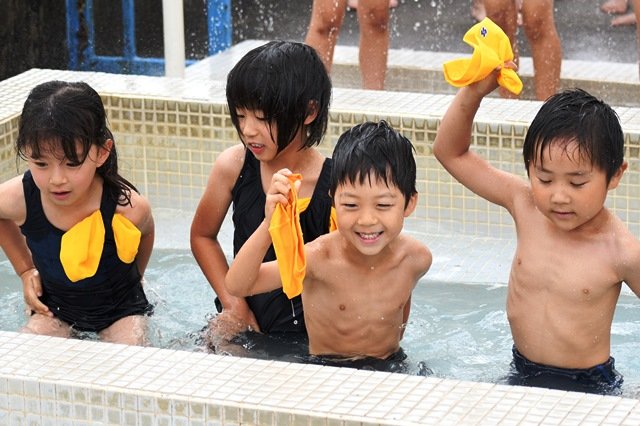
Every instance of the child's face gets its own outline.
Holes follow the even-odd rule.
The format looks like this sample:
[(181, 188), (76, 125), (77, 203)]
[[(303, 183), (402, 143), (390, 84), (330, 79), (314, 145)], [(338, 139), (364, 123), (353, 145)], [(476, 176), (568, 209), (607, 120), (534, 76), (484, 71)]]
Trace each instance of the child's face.
[(544, 215), (555, 225), (562, 230), (569, 231), (576, 229), (593, 219), (603, 208), (608, 190), (616, 187), (626, 166), (626, 164), (615, 174), (608, 185), (605, 171), (591, 164), (590, 159), (579, 153), (577, 142), (570, 142), (565, 147), (562, 143), (553, 142), (542, 153), (542, 161), (531, 162), (529, 166), (529, 173), (534, 201), (540, 212)]
[(264, 115), (261, 111), (245, 109), (237, 109), (238, 124), (244, 144), (254, 155), (260, 161), (268, 161), (276, 157), (277, 153), (277, 127), (275, 123), (270, 123), (264, 119)]
[(405, 198), (399, 189), (393, 185), (389, 187), (383, 181), (372, 176), (370, 180), (366, 178), (363, 184), (357, 183), (353, 184), (346, 182), (337, 187), (334, 196), (335, 205), (339, 232), (343, 235), (346, 240), (362, 254), (370, 256), (378, 254), (392, 241), (397, 237), (402, 230), (404, 219), (412, 213), (416, 206), (417, 195), (412, 196), (405, 209)]
[[(41, 144), (39, 158), (31, 157), (31, 150), (27, 149), (27, 160), (29, 169), (37, 186), (40, 190), (43, 198), (49, 200), (52, 204), (60, 206), (72, 206), (78, 201), (82, 202), (88, 194), (90, 188), (96, 174), (96, 169), (105, 162), (109, 154), (108, 149), (99, 149), (96, 145), (92, 145), (84, 162), (80, 163), (74, 163), (66, 158), (59, 144), (55, 142)], [(78, 157), (81, 157), (82, 151), (80, 144), (77, 144)]]

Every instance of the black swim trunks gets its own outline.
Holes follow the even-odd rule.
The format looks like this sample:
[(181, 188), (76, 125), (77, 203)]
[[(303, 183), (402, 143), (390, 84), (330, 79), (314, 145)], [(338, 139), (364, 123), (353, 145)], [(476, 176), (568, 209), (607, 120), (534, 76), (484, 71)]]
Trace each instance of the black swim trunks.
[(409, 365), (407, 361), (407, 356), (401, 347), (395, 353), (384, 359), (372, 357), (367, 357), (354, 359), (350, 358), (346, 358), (336, 355), (309, 355), (304, 358), (304, 362), (327, 366), (342, 367), (353, 368), (363, 370), (379, 371), (397, 373), (409, 373)]
[(512, 350), (513, 354), (513, 360), (511, 364), (511, 371), (507, 379), (507, 383), (512, 385), (529, 386), (605, 395), (620, 395), (623, 376), (615, 369), (614, 358), (610, 357), (605, 363), (586, 369), (568, 369), (539, 364), (526, 359), (514, 346)]

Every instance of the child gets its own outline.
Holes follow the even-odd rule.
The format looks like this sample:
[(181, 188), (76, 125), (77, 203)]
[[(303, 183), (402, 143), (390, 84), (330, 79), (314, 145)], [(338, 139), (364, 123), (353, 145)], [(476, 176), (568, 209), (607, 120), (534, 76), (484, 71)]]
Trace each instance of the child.
[[(377, 123), (368, 122), (355, 126), (340, 137), (334, 150), (330, 192), (335, 204), (338, 231), (324, 235), (305, 245), (306, 265), (302, 294), (305, 319), (309, 337), (309, 354), (331, 361), (371, 359), (374, 368), (379, 360), (398, 360), (401, 351), (399, 345), (409, 316), (411, 293), (417, 282), (429, 269), (432, 259), (430, 251), (421, 242), (401, 233), (404, 219), (414, 211), (417, 201), (416, 182), (416, 167), (411, 142), (383, 122)], [(229, 292), (238, 296), (255, 294), (282, 286), (277, 262), (260, 263), (259, 259), (271, 244), (269, 223), (277, 203), (288, 204), (287, 196), (291, 186), (287, 177), (291, 172), (285, 169), (274, 175), (265, 206), (265, 219), (237, 255), (229, 270), (225, 283)]]
[(543, 104), (527, 132), (523, 148), (524, 159), (529, 181), (495, 168), (469, 149), (472, 124), (482, 99), (497, 87), (495, 72), (482, 81), (460, 89), (442, 120), (434, 145), (434, 155), (458, 181), (480, 196), (507, 209), (514, 219), (517, 236), (517, 246), (508, 283), (507, 314), (514, 341), (513, 351), (515, 371), (510, 383), (602, 393), (618, 392), (622, 379), (615, 369), (610, 353), (610, 331), (615, 307), (623, 281), (640, 296), (640, 244), (620, 220), (604, 206), (607, 192), (617, 187), (627, 166), (623, 159), (623, 134), (616, 114), (608, 105), (579, 89), (562, 92), (551, 97)]
[[(151, 309), (142, 287), (141, 279), (151, 254), (154, 236), (154, 225), (149, 204), (136, 190), (134, 186), (118, 174), (117, 155), (112, 133), (107, 127), (105, 111), (100, 96), (87, 83), (52, 81), (35, 86), (25, 102), (20, 121), (16, 149), (19, 156), (27, 162), (28, 172), (0, 184), (0, 210), (2, 246), (23, 283), (24, 295), (31, 316), (23, 332), (68, 337), (73, 330), (98, 332), (104, 341), (139, 345), (144, 343), (145, 314)], [(15, 225), (19, 225), (28, 245), (19, 234)]]
[[(286, 333), (305, 334), (301, 298), (288, 300), (281, 290), (240, 298), (229, 295), (223, 283), (229, 266), (218, 238), (219, 231), (229, 208), (233, 203), (234, 255), (264, 219), (265, 193), (273, 173), (285, 167), (305, 175), (306, 179), (300, 189), (301, 198), (310, 198), (309, 205), (301, 217), (305, 240), (310, 241), (330, 230), (331, 200), (328, 194), (331, 163), (314, 147), (320, 143), (328, 124), (328, 111), (331, 92), (331, 82), (320, 59), (312, 48), (301, 43), (274, 41), (254, 49), (246, 54), (229, 73), (226, 92), (230, 115), (242, 143), (225, 150), (216, 159), (203, 195), (197, 208), (191, 228), (191, 248), (198, 263), (217, 296), (216, 305), (220, 314), (212, 321), (213, 334), (227, 339), (247, 328), (265, 333)], [(270, 249), (263, 260), (275, 260), (275, 253)]]

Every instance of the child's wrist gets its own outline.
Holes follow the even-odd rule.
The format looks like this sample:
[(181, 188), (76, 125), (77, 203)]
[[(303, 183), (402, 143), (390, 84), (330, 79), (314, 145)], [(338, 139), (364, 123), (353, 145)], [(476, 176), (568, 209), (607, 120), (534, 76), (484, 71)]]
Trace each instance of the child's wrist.
[(38, 272), (35, 266), (33, 266), (19, 273), (18, 274), (21, 279), (28, 273), (32, 272), (35, 274), (39, 273)]

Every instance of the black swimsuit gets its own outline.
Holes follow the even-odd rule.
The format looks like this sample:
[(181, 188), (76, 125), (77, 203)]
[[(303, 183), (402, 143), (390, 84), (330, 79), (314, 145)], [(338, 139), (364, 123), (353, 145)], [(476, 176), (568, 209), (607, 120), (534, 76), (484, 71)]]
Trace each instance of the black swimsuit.
[[(245, 242), (253, 233), (264, 219), (264, 208), (266, 201), (266, 197), (262, 187), (260, 172), (260, 163), (251, 152), (247, 150), (243, 167), (232, 191), (234, 234), (234, 257)], [(248, 305), (254, 314), (263, 333), (286, 332), (299, 332), (306, 333), (300, 295), (289, 300), (282, 290), (282, 289), (252, 296), (246, 298)], [(329, 228), (332, 203), (329, 193), (329, 185), (331, 170), (331, 159), (325, 159), (324, 163), (308, 208), (300, 216), (300, 222), (305, 242), (309, 242), (328, 232)], [(271, 246), (262, 261), (270, 261), (276, 259), (274, 250)]]
[(141, 285), (141, 277), (135, 261), (129, 264), (122, 262), (118, 257), (111, 222), (116, 209), (116, 203), (107, 195), (107, 191), (103, 190), (100, 209), (103, 219), (105, 231), (105, 241), (97, 272), (93, 276), (73, 282), (68, 278), (60, 261), (61, 239), (65, 232), (53, 226), (46, 217), (42, 205), (40, 191), (34, 183), (31, 173), (27, 171), (23, 177), (23, 186), (27, 213), (25, 222), (20, 228), (25, 237), (35, 265), (41, 277), (43, 294), (40, 299), (55, 316), (81, 331), (100, 331), (108, 327), (116, 321), (127, 316), (144, 314), (152, 310)]

